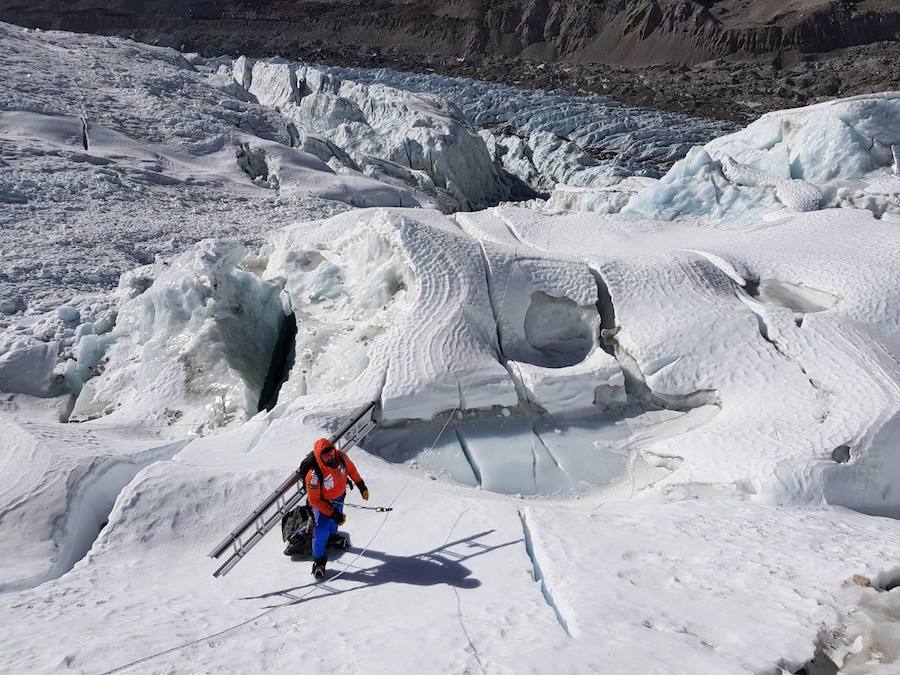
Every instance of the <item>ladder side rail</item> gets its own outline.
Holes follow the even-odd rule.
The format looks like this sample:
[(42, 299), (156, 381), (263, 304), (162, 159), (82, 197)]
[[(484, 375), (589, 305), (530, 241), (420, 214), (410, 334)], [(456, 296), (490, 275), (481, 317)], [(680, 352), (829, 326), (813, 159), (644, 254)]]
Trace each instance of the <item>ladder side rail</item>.
[(343, 425), (339, 429), (331, 438), (331, 442), (336, 443), (345, 434), (349, 431), (368, 413), (374, 409), (377, 404), (377, 401), (372, 401), (361, 408), (355, 413), (352, 419)]
[[(221, 556), (234, 540), (242, 535), (250, 528), (260, 515), (264, 513), (295, 485), (301, 482), (299, 469), (267, 498), (218, 545), (209, 553), (209, 557), (217, 558)], [(305, 484), (302, 489), (305, 493)]]
[(282, 507), (270, 515), (252, 534), (248, 540), (237, 545), (234, 551), (214, 573), (215, 577), (224, 576), (230, 569), (262, 540), (265, 535), (279, 523), (284, 514), (293, 509), (306, 494), (296, 493)]
[(376, 421), (370, 420), (360, 431), (348, 438), (346, 438), (344, 443), (340, 445), (339, 449), (343, 452), (349, 452), (349, 450), (361, 440), (376, 426)]

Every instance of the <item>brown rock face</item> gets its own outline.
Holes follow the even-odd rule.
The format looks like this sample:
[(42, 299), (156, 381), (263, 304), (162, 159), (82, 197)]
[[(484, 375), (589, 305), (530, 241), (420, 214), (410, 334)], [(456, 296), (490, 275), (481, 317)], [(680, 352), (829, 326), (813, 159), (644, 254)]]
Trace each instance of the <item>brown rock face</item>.
[(56, 0), (0, 0), (0, 20), (36, 27), (120, 35), (198, 51), (291, 56), (315, 43), (346, 48), (387, 49), (407, 54), (436, 54), (448, 57), (487, 56), (578, 63), (592, 62), (623, 65), (692, 64), (719, 57), (743, 59), (801, 52), (821, 52), (900, 37), (900, 4), (895, 0), (67, 0), (62, 9)]

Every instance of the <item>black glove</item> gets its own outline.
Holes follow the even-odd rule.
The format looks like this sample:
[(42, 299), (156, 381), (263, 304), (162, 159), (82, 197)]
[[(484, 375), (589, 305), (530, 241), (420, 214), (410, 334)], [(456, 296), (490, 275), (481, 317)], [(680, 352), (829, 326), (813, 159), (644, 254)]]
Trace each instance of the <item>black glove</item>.
[(365, 501), (368, 501), (369, 495), (366, 485), (361, 479), (357, 484), (360, 494)]
[(341, 512), (336, 509), (335, 508), (335, 512), (330, 518), (335, 521), (338, 526), (340, 526), (344, 524), (346, 520), (346, 516)]

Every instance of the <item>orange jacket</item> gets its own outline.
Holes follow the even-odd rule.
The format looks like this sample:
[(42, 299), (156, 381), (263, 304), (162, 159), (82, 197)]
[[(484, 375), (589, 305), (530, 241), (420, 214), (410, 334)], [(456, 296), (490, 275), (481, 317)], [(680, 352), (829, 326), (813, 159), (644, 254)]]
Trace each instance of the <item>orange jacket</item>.
[(336, 513), (336, 509), (331, 506), (330, 501), (343, 495), (346, 490), (347, 474), (356, 483), (360, 483), (362, 480), (355, 466), (350, 460), (345, 453), (335, 449), (339, 459), (339, 465), (334, 468), (327, 466), (321, 458), (322, 452), (331, 445), (327, 439), (322, 438), (315, 442), (313, 452), (317, 463), (321, 471), (323, 481), (320, 485), (319, 477), (313, 468), (308, 471), (305, 480), (308, 501), (310, 505), (322, 512), (325, 516), (330, 517)]

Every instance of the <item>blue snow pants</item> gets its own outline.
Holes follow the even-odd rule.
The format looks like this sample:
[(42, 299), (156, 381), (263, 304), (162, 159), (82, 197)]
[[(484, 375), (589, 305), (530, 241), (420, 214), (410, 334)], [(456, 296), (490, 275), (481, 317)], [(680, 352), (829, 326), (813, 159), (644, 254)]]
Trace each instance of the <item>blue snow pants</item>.
[[(327, 543), (331, 535), (337, 533), (338, 529), (338, 525), (332, 518), (325, 516), (317, 509), (313, 506), (312, 510), (314, 519), (313, 538), (313, 558), (320, 558), (325, 556)], [(332, 507), (343, 514), (345, 494), (331, 501)]]

